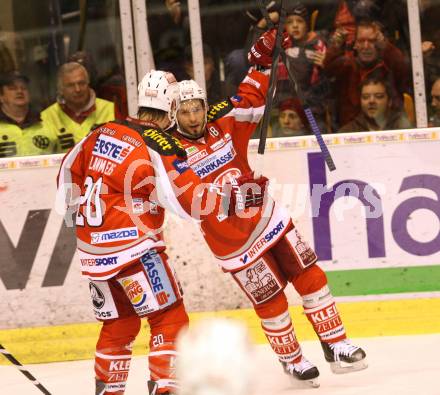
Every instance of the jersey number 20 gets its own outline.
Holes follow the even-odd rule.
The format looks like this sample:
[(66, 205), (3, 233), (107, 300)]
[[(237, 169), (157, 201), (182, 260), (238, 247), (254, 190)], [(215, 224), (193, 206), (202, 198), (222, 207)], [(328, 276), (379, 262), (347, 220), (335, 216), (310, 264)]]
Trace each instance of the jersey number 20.
[(98, 227), (102, 225), (103, 221), (103, 217), (101, 201), (100, 197), (102, 186), (102, 176), (95, 182), (91, 176), (87, 176), (85, 180), (84, 185), (86, 189), (84, 194), (80, 198), (80, 208), (77, 213), (76, 221), (76, 225), (80, 226), (84, 226), (86, 221), (89, 226), (94, 227)]

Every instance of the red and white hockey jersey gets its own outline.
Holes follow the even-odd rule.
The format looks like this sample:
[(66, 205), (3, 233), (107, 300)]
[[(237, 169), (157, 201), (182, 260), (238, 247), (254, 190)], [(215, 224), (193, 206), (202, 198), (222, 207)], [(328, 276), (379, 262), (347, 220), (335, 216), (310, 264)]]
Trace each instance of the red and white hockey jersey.
[(283, 236), (291, 220), (286, 211), (279, 207), (270, 198), (264, 207), (246, 209), (241, 216), (227, 216), (221, 211), (221, 194), (222, 186), (227, 180), (233, 184), (236, 178), (250, 171), (247, 154), (249, 140), (264, 112), (269, 79), (267, 74), (252, 69), (239, 86), (237, 94), (229, 99), (209, 107), (205, 136), (197, 140), (188, 139), (177, 133), (174, 135), (180, 140), (188, 155), (187, 162), (201, 182), (211, 184), (211, 190), (218, 190), (216, 207), (201, 223), (201, 230), (209, 247), (224, 270), (229, 271), (247, 266), (257, 259)]
[(93, 131), (73, 148), (64, 158), (58, 177), (58, 192), (70, 209), (70, 214), (74, 213), (77, 238), (77, 248), (83, 275), (93, 279), (108, 279), (143, 255), (151, 248), (164, 249), (162, 227), (164, 219), (164, 207), (185, 218), (189, 218), (193, 196), (194, 175), (187, 165), (185, 152), (178, 140), (150, 125), (123, 121), (115, 121), (104, 124)]

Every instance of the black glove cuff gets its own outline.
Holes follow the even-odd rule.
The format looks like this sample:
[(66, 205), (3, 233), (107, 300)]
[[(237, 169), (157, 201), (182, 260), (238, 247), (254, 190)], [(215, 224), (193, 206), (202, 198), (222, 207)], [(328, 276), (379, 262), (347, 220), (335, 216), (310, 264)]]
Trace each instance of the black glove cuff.
[(264, 72), (271, 69), (269, 68), (271, 67), (265, 67), (261, 65), (257, 65), (259, 64), (253, 66), (255, 70), (259, 71), (260, 72)]

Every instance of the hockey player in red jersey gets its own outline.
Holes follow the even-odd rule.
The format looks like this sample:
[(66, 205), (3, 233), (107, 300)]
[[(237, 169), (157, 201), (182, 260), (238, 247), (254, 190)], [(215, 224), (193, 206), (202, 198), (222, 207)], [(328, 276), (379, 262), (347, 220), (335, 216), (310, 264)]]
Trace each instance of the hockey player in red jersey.
[(179, 331), (188, 324), (188, 317), (183, 304), (181, 287), (166, 254), (161, 229), (164, 218), (164, 207), (189, 218), (193, 194), (190, 178), (194, 176), (185, 163), (186, 154), (178, 140), (161, 131), (173, 125), (179, 96), (177, 82), (172, 74), (153, 70), (144, 77), (139, 86), (139, 110), (137, 119), (109, 122), (96, 128), (65, 156), (58, 177), (58, 191), (63, 196), (70, 196), (69, 207), (75, 218), (78, 251), (82, 274), (88, 278), (94, 314), (102, 324), (95, 355), (96, 394), (124, 394), (131, 359), (132, 345), (140, 329), (142, 316), (147, 318), (151, 331), (149, 359), (150, 379), (148, 383), (150, 395), (175, 393), (176, 384), (174, 376), (175, 340)]
[[(345, 329), (328, 286), (326, 275), (317, 264), (317, 256), (294, 226), (287, 212), (269, 197), (262, 199), (267, 181), (266, 177), (254, 178), (247, 160), (247, 149), (249, 140), (264, 112), (275, 34), (274, 30), (263, 34), (251, 49), (248, 58), (253, 66), (239, 87), (237, 94), (229, 99), (208, 108), (205, 93), (193, 80), (180, 82), (180, 103), (177, 113), (177, 124), (176, 133), (188, 155), (188, 163), (203, 183), (210, 183), (210, 189), (218, 192), (218, 200), (215, 210), (201, 222), (202, 233), (216, 260), (225, 272), (229, 272), (251, 301), (261, 321), (262, 328), (273, 350), (282, 364), (286, 373), (313, 386), (318, 386), (319, 370), (304, 357), (295, 335), (284, 290), (287, 283), (291, 283), (302, 298), (305, 313), (321, 342), (325, 357), (335, 373), (346, 372), (366, 368), (365, 352), (347, 339)], [(232, 209), (225, 195), (231, 197)], [(350, 365), (343, 369), (341, 361)], [(242, 190), (243, 185), (247, 188), (247, 193)]]

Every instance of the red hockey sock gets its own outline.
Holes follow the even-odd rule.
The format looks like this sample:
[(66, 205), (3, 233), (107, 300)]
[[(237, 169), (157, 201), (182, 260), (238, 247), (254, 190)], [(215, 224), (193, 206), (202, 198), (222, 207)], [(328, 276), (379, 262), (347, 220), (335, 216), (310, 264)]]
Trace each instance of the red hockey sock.
[(303, 303), (304, 311), (307, 317), (321, 341), (329, 343), (337, 342), (346, 338), (345, 328), (343, 324), (334, 300), (327, 285), (322, 288), (313, 294), (303, 295)]
[(132, 344), (140, 329), (140, 319), (136, 315), (131, 317), (103, 323), (96, 348), (95, 359), (96, 389), (100, 395), (120, 395), (124, 394), (125, 388), (130, 366), (132, 350)]
[(189, 320), (182, 301), (179, 301), (174, 307), (148, 318), (151, 333), (150, 344), (149, 362), (150, 378), (158, 384), (158, 395), (167, 392), (175, 393), (177, 386), (177, 382), (175, 376), (176, 343), (176, 339), (180, 330), (188, 325)]
[(261, 321), (262, 328), (271, 347), (281, 362), (299, 362), (302, 355), (301, 348), (296, 338), (294, 331), (292, 322), (288, 311), (286, 310), (284, 313), (276, 317), (263, 319)]
[(317, 265), (313, 265), (296, 277), (293, 281), (293, 285), (302, 298), (303, 302), (304, 311), (307, 317), (321, 341), (331, 343), (347, 338), (346, 337), (345, 329), (340, 316), (337, 310), (333, 297), (327, 284), (327, 277), (321, 268)]

